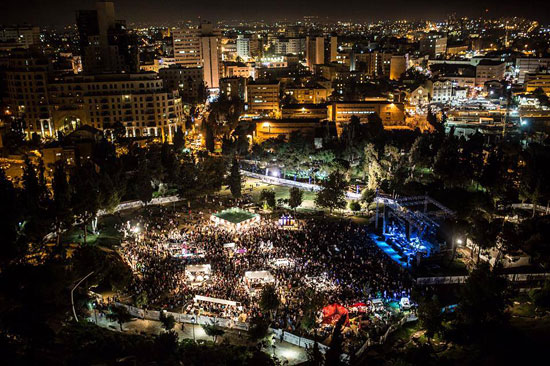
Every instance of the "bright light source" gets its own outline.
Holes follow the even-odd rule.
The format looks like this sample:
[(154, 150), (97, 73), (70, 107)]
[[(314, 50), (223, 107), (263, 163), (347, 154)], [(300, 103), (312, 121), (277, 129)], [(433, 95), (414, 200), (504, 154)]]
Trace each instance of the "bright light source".
[(463, 243), (462, 239), (457, 239), (456, 242), (457, 244), (461, 245)]

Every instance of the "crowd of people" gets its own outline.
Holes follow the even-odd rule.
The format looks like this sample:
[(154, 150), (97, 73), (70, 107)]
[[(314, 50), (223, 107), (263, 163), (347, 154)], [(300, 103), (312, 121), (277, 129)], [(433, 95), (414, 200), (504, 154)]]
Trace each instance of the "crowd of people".
[[(260, 223), (238, 230), (217, 226), (209, 220), (209, 215), (199, 213), (193, 218), (187, 213), (179, 213), (164, 209), (158, 215), (136, 218), (136, 223), (129, 223), (121, 228), (125, 233), (121, 254), (134, 271), (135, 275), (128, 292), (136, 297), (146, 295), (149, 308), (162, 308), (173, 311), (197, 314), (199, 310), (204, 314), (243, 320), (261, 312), (258, 302), (258, 293), (245, 278), (245, 271), (270, 271), (281, 303), (274, 319), (276, 326), (291, 330), (298, 328), (305, 309), (306, 292), (312, 289), (322, 298), (324, 304), (340, 304), (347, 306), (376, 297), (391, 297), (398, 298), (403, 294), (409, 294), (411, 283), (407, 272), (383, 253), (369, 238), (366, 227), (344, 220), (336, 221), (320, 219), (310, 219), (300, 220), (292, 227), (281, 226), (278, 221), (262, 219)], [(211, 264), (211, 273), (200, 283), (190, 281), (185, 272), (185, 267), (190, 264)], [(194, 301), (195, 295), (235, 301), (237, 306)]]

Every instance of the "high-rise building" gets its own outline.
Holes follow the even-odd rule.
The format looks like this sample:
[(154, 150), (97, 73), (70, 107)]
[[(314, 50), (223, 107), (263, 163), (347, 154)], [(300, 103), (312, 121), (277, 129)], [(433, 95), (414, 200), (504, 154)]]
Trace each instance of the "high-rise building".
[(31, 138), (34, 134), (44, 138), (56, 138), (59, 132), (69, 133), (81, 126), (88, 125), (100, 130), (110, 130), (120, 123), (125, 127), (128, 136), (157, 136), (163, 140), (170, 140), (174, 132), (183, 125), (183, 108), (181, 99), (176, 91), (167, 90), (162, 81), (154, 74), (132, 74), (128, 73), (85, 75), (54, 75), (51, 61), (45, 57), (26, 54), (17, 54), (8, 59), (6, 74), (8, 90), (8, 102), (15, 118), (21, 120), (27, 138)]
[(550, 58), (521, 57), (516, 59), (515, 67), (518, 79), (518, 83), (523, 84), (526, 80), (526, 74), (534, 73), (538, 73), (542, 71), (550, 70)]
[(329, 61), (332, 62), (337, 62), (338, 50), (338, 40), (337, 36), (331, 36), (330, 39), (330, 56)]
[(407, 67), (406, 66), (407, 62), (406, 61), (406, 57), (402, 55), (393, 55), (391, 56), (390, 65), (390, 72), (389, 76), (390, 80), (399, 80), (401, 76), (404, 72), (406, 72)]
[(4, 49), (23, 48), (27, 49), (29, 48), (38, 46), (40, 43), (40, 28), (33, 26), (14, 26), (10, 27), (5, 27), (0, 29), (0, 49)]
[(429, 32), (424, 35), (420, 40), (420, 52), (430, 55), (432, 57), (437, 57), (445, 54), (447, 47), (447, 36), (441, 33), (433, 32)]
[(77, 24), (80, 40), (80, 48), (84, 72), (88, 74), (129, 72), (130, 73), (139, 71), (139, 64), (137, 42), (134, 36), (130, 35), (127, 31), (125, 21), (115, 19), (115, 11), (113, 2), (107, 1), (96, 1), (96, 10), (81, 10), (77, 12)]
[(247, 88), (247, 95), (248, 109), (249, 113), (263, 116), (278, 117), (279, 113), (279, 104), (280, 82), (275, 82), (260, 80), (248, 83)]
[(324, 37), (320, 36), (312, 37), (308, 36), (306, 39), (306, 47), (305, 51), (306, 55), (306, 63), (309, 68), (313, 71), (315, 65), (324, 64), (325, 62), (324, 52), (325, 50), (325, 41)]
[(193, 102), (204, 102), (201, 99), (205, 98), (203, 67), (183, 67), (178, 65), (174, 65), (167, 68), (163, 68), (159, 70), (159, 76), (164, 82), (165, 87), (169, 90), (178, 90), (180, 95), (184, 101)]
[(212, 23), (202, 22), (198, 28), (176, 29), (172, 30), (174, 56), (176, 64), (186, 67), (204, 67), (204, 82), (208, 89), (219, 88), (219, 80), (222, 75), (221, 48), (221, 33), (219, 29), (214, 29)]
[(250, 38), (247, 38), (243, 35), (238, 35), (236, 42), (237, 50), (237, 54), (242, 60), (246, 61), (250, 58), (251, 54), (250, 49)]
[(8, 65), (6, 71), (7, 97), (7, 101), (13, 113), (14, 117), (20, 120), (29, 138), (35, 133), (43, 135), (45, 131), (49, 131), (51, 122), (50, 107), (48, 102), (47, 85), (49, 76), (52, 70), (53, 66), (50, 60), (40, 55), (32, 55), (25, 53), (17, 53), (8, 59)]

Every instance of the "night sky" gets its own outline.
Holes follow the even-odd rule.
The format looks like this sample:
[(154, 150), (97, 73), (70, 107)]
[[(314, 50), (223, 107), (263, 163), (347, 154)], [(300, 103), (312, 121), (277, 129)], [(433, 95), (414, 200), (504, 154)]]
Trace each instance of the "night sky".
[[(314, 15), (334, 20), (372, 21), (382, 19), (427, 19), (434, 20), (443, 19), (447, 14), (455, 13), (460, 16), (479, 17), (489, 8), (489, 17), (508, 16), (518, 16), (538, 20), (544, 24), (550, 24), (550, 0), (396, 0), (392, 1), (346, 0), (272, 0), (263, 2), (258, 0), (116, 0), (115, 4), (117, 11), (117, 18), (133, 22), (162, 23), (171, 23), (186, 19), (195, 19), (199, 16), (211, 20), (230, 20), (234, 19), (259, 20), (298, 19), (305, 15)], [(0, 7), (0, 24), (29, 23), (39, 25), (62, 25), (74, 23), (75, 11), (81, 9), (93, 9), (95, 0), (2, 0)]]

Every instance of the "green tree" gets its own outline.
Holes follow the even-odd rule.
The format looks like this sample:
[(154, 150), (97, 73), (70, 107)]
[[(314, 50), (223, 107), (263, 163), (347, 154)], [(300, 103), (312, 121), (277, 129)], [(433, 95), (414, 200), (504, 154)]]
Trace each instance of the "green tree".
[(57, 246), (59, 246), (62, 231), (70, 225), (73, 218), (71, 210), (71, 192), (67, 176), (66, 165), (63, 159), (55, 164), (54, 172), (52, 181), (53, 199), (52, 203), (53, 217), (55, 217), (55, 228), (57, 239)]
[(215, 140), (213, 129), (209, 122), (205, 122), (205, 146), (208, 152), (213, 153), (215, 148), (215, 143), (214, 138)]
[(178, 129), (175, 133), (172, 140), (174, 148), (174, 149), (177, 153), (181, 153), (182, 149), (185, 148), (185, 137), (182, 128), (178, 128)]
[(300, 189), (296, 187), (293, 187), (289, 189), (289, 206), (296, 211), (297, 207), (298, 207), (302, 204), (303, 200), (303, 193)]
[(211, 320), (210, 324), (203, 324), (201, 325), (207, 335), (212, 337), (214, 342), (215, 344), (218, 337), (223, 335), (225, 332), (216, 322), (212, 321)]
[(151, 201), (153, 194), (153, 189), (151, 180), (152, 180), (151, 174), (147, 166), (147, 163), (143, 163), (140, 167), (136, 175), (136, 190), (137, 198), (145, 204)]
[(276, 205), (275, 191), (268, 189), (263, 189), (260, 194), (260, 202), (263, 202), (265, 206), (266, 206), (272, 209), (275, 209)]
[(422, 326), (426, 332), (425, 334), (429, 341), (437, 334), (441, 332), (443, 328), (442, 325), (443, 318), (442, 307), (436, 295), (431, 298), (422, 300), (419, 304), (418, 311), (417, 310), (418, 317)]
[(273, 319), (274, 314), (280, 306), (280, 300), (276, 291), (275, 286), (271, 285), (266, 285), (262, 290), (259, 301), (259, 305), (261, 310), (270, 314), (270, 319)]
[(361, 204), (357, 201), (351, 201), (349, 204), (349, 209), (354, 212), (357, 212), (361, 210)]
[(254, 316), (250, 321), (250, 325), (249, 329), (248, 334), (249, 339), (255, 342), (258, 342), (264, 340), (268, 336), (269, 332), (269, 328), (270, 322), (264, 317), (258, 316)]
[(502, 330), (503, 326), (507, 324), (508, 316), (506, 309), (509, 304), (508, 284), (505, 278), (499, 275), (491, 269), (489, 264), (484, 262), (478, 265), (470, 274), (467, 281), (461, 290), (457, 311), (457, 318), (456, 325), (464, 340), (469, 341), (488, 341)]
[(529, 292), (530, 297), (537, 307), (547, 310), (550, 309), (550, 281), (547, 279), (541, 289), (534, 289)]
[(18, 191), (7, 177), (5, 173), (4, 169), (0, 168), (0, 203), (0, 235), (1, 239), (0, 264), (6, 264), (23, 254), (28, 246), (20, 240), (20, 230), (25, 224), (23, 220), (21, 209), (18, 200)]
[(343, 337), (342, 330), (346, 317), (342, 315), (338, 320), (334, 328), (328, 350), (325, 355), (326, 365), (332, 365), (336, 366), (342, 364), (341, 357), (343, 350)]
[(123, 324), (128, 322), (131, 321), (133, 317), (131, 316), (126, 307), (120, 306), (112, 306), (109, 313), (107, 314), (107, 318), (111, 321), (117, 322), (120, 326), (120, 330), (123, 331)]
[(342, 209), (346, 207), (345, 192), (347, 186), (347, 182), (345, 179), (343, 174), (336, 170), (335, 172), (331, 173), (327, 179), (321, 183), (322, 188), (317, 194), (315, 200), (315, 204), (320, 207), (329, 208), (331, 214), (334, 209)]
[(230, 170), (230, 174), (228, 178), (228, 183), (231, 193), (234, 198), (240, 198), (242, 194), (241, 190), (242, 188), (242, 180), (238, 160), (234, 156)]
[(100, 203), (99, 178), (94, 165), (90, 163), (88, 163), (76, 168), (70, 178), (70, 185), (72, 190), (71, 195), (71, 204), (73, 213), (79, 218), (83, 226), (84, 234), (84, 244), (86, 244), (87, 238), (87, 226), (92, 219), (96, 217), (97, 213), (100, 208)]
[(171, 330), (175, 327), (176, 322), (174, 316), (170, 314), (171, 315), (166, 315), (165, 311), (160, 311), (159, 316), (159, 320), (162, 324), (162, 326), (167, 332)]
[(324, 356), (320, 350), (318, 343), (319, 342), (314, 342), (313, 346), (311, 348), (307, 349), (307, 352), (308, 360), (306, 364), (309, 366), (322, 366), (326, 363), (325, 362)]

